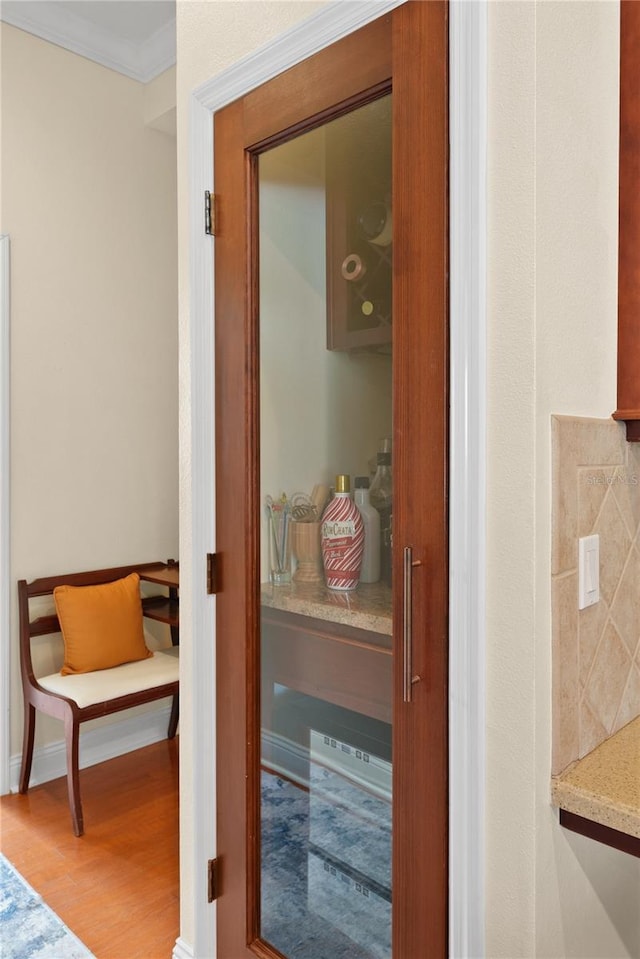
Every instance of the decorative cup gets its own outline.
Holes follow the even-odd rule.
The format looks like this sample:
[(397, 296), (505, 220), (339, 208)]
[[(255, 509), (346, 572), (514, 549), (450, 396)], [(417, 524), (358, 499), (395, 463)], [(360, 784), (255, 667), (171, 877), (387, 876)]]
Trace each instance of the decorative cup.
[(321, 522), (317, 521), (309, 522), (294, 521), (291, 526), (292, 540), (292, 550), (297, 562), (297, 568), (293, 576), (294, 582), (304, 584), (320, 584), (324, 583), (321, 548), (320, 533)]
[(277, 586), (291, 584), (291, 539), (290, 530), (294, 524), (287, 510), (273, 508), (270, 513), (268, 520), (269, 524), (269, 550), (270, 580), (272, 584)]

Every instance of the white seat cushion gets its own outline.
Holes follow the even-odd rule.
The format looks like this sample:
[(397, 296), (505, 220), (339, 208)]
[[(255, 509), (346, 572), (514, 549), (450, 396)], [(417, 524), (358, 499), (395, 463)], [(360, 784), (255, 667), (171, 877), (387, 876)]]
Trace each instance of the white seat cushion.
[(61, 695), (73, 700), (81, 709), (95, 704), (177, 681), (179, 677), (179, 646), (153, 652), (153, 657), (107, 669), (87, 673), (62, 676), (59, 672), (38, 679), (38, 684), (48, 691)]

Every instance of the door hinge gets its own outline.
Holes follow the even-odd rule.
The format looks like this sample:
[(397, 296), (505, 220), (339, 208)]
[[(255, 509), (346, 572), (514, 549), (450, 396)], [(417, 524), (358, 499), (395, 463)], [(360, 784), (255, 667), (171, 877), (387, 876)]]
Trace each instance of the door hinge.
[(207, 553), (207, 581), (206, 583), (208, 595), (213, 595), (219, 592), (220, 588), (220, 571), (219, 554), (215, 553)]
[(217, 235), (216, 198), (216, 194), (212, 193), (209, 191), (205, 191), (205, 233), (214, 237)]
[(219, 897), (219, 859), (215, 858), (208, 861), (207, 875), (208, 879), (207, 885), (208, 889), (207, 896), (209, 904), (213, 902)]

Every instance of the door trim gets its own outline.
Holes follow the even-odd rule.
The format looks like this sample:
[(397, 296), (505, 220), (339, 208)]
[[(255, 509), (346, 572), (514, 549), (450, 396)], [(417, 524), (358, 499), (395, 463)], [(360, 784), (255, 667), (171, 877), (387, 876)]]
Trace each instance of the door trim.
[(487, 109), (487, 3), (452, 0), (450, 8), (450, 404), (449, 631), (449, 868), (450, 874), (449, 937), (451, 957), (481, 957), (485, 951), (485, 683), (486, 449), (486, 292), (487, 224), (486, 197)]
[(10, 239), (8, 235), (0, 235), (0, 242), (0, 670), (2, 676), (0, 694), (2, 714), (0, 718), (0, 795), (8, 793), (10, 789), (10, 768), (11, 640), (11, 608), (10, 485)]
[[(484, 675), (485, 623), (485, 411), (486, 264), (487, 0), (450, 0), (450, 269), (451, 380), (450, 465), (450, 861), (449, 950), (452, 957), (481, 956), (484, 952), (485, 899), (484, 878), (484, 784), (485, 768)], [(208, 638), (215, 635), (215, 599), (205, 594), (205, 555), (215, 549), (214, 449), (213, 331), (214, 297), (211, 238), (204, 235), (202, 208), (204, 191), (212, 188), (213, 152), (213, 113), (250, 90), (400, 4), (401, 0), (379, 0), (367, 3), (333, 3), (194, 90), (190, 102), (189, 163), (190, 197), (190, 314), (189, 349), (191, 361), (190, 403), (191, 469), (185, 478), (191, 525), (188, 561), (191, 574), (182, 592), (186, 610), (191, 610), (192, 648), (185, 685), (192, 690), (190, 754), (199, 760), (193, 763), (193, 789), (183, 799), (182, 829), (184, 889), (199, 891), (207, 860), (215, 853), (215, 732), (209, 719), (215, 698), (215, 648)], [(179, 938), (174, 956), (215, 956), (215, 907), (196, 894), (192, 944)]]

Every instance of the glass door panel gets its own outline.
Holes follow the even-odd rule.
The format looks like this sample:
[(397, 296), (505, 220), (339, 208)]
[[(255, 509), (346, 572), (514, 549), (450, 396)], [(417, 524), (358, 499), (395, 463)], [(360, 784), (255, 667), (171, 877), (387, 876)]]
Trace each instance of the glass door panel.
[(260, 805), (260, 936), (290, 959), (391, 959), (392, 658), (391, 641), (392, 401), (392, 327), (391, 93), (261, 154), (258, 159), (259, 219), (260, 491), (262, 502), (260, 591), (261, 613)]

